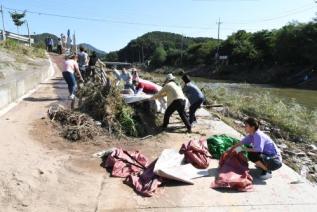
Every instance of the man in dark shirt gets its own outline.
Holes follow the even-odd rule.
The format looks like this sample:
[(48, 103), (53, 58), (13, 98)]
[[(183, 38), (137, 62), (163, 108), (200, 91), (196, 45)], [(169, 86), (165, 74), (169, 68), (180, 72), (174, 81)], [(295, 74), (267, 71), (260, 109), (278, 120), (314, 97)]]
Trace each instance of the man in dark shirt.
[(189, 114), (189, 118), (190, 124), (197, 121), (196, 120), (195, 113), (200, 106), (201, 106), (205, 99), (205, 98), (201, 90), (193, 83), (191, 81), (188, 75), (184, 75), (182, 78), (183, 82), (184, 80), (185, 86), (183, 87), (183, 91), (190, 103)]

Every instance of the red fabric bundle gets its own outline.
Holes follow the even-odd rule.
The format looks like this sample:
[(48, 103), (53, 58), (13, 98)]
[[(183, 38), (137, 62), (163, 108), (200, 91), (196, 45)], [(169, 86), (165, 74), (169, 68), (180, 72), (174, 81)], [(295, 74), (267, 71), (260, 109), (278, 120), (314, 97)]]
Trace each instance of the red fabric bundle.
[(149, 197), (153, 195), (158, 186), (162, 183), (162, 178), (155, 175), (153, 171), (156, 161), (155, 161), (148, 165), (148, 159), (143, 155), (137, 151), (131, 152), (132, 151), (127, 151), (120, 149), (115, 149), (107, 158), (105, 162), (105, 168), (112, 168), (111, 175), (115, 177), (119, 177), (126, 178), (125, 182), (133, 187), (135, 191), (143, 196)]
[(111, 171), (112, 176), (124, 178), (129, 176), (130, 174), (137, 173), (146, 168), (148, 164), (148, 159), (143, 155), (137, 151), (133, 152), (120, 149), (115, 149), (107, 158), (105, 165), (106, 168), (112, 168), (112, 173)]
[(162, 178), (154, 174), (154, 172), (153, 172), (156, 161), (154, 161), (142, 172), (136, 175), (132, 174), (127, 177), (125, 181), (128, 185), (130, 185), (134, 188), (136, 192), (143, 196), (150, 197), (154, 195), (156, 190), (162, 183)]
[(248, 161), (245, 156), (241, 153), (237, 153), (232, 149), (222, 155), (219, 162), (219, 166), (218, 175), (210, 187), (215, 188), (231, 188), (235, 189), (239, 191), (249, 191), (253, 189), (253, 185), (252, 183), (253, 179), (249, 172), (248, 165)]
[(181, 155), (182, 154), (185, 154), (185, 158), (186, 162), (190, 163), (197, 168), (202, 169), (208, 168), (211, 156), (208, 150), (207, 144), (207, 140), (203, 140), (195, 141), (192, 140), (187, 143), (183, 144), (180, 150)]

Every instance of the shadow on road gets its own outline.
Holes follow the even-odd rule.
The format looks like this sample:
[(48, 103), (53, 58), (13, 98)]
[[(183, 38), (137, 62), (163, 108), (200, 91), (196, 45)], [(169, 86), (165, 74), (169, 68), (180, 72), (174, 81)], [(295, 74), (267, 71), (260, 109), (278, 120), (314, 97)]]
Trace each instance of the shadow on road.
[(65, 100), (62, 98), (58, 98), (60, 97), (56, 98), (40, 97), (36, 98), (34, 97), (29, 97), (22, 99), (25, 101), (35, 102), (39, 102), (54, 101), (61, 101)]

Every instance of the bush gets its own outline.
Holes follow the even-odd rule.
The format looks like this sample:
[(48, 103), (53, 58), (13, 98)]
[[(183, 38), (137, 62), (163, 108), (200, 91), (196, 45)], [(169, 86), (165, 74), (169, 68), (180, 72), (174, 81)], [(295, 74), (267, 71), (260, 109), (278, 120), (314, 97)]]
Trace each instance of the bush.
[(16, 41), (11, 39), (7, 39), (6, 41), (0, 44), (0, 47), (8, 50), (17, 54), (20, 54), (35, 58), (36, 57), (44, 58), (46, 57), (45, 53), (45, 49), (41, 48), (34, 47), (30, 47)]

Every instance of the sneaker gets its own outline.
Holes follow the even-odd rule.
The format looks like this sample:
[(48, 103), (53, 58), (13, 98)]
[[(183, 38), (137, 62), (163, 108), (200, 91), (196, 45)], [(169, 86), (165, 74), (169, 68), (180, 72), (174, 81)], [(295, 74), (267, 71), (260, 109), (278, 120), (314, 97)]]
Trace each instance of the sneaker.
[(259, 177), (259, 179), (264, 180), (266, 180), (272, 178), (272, 174), (271, 171), (264, 171), (264, 169)]
[(69, 96), (69, 98), (70, 100), (74, 100), (75, 99), (75, 95), (73, 94)]

